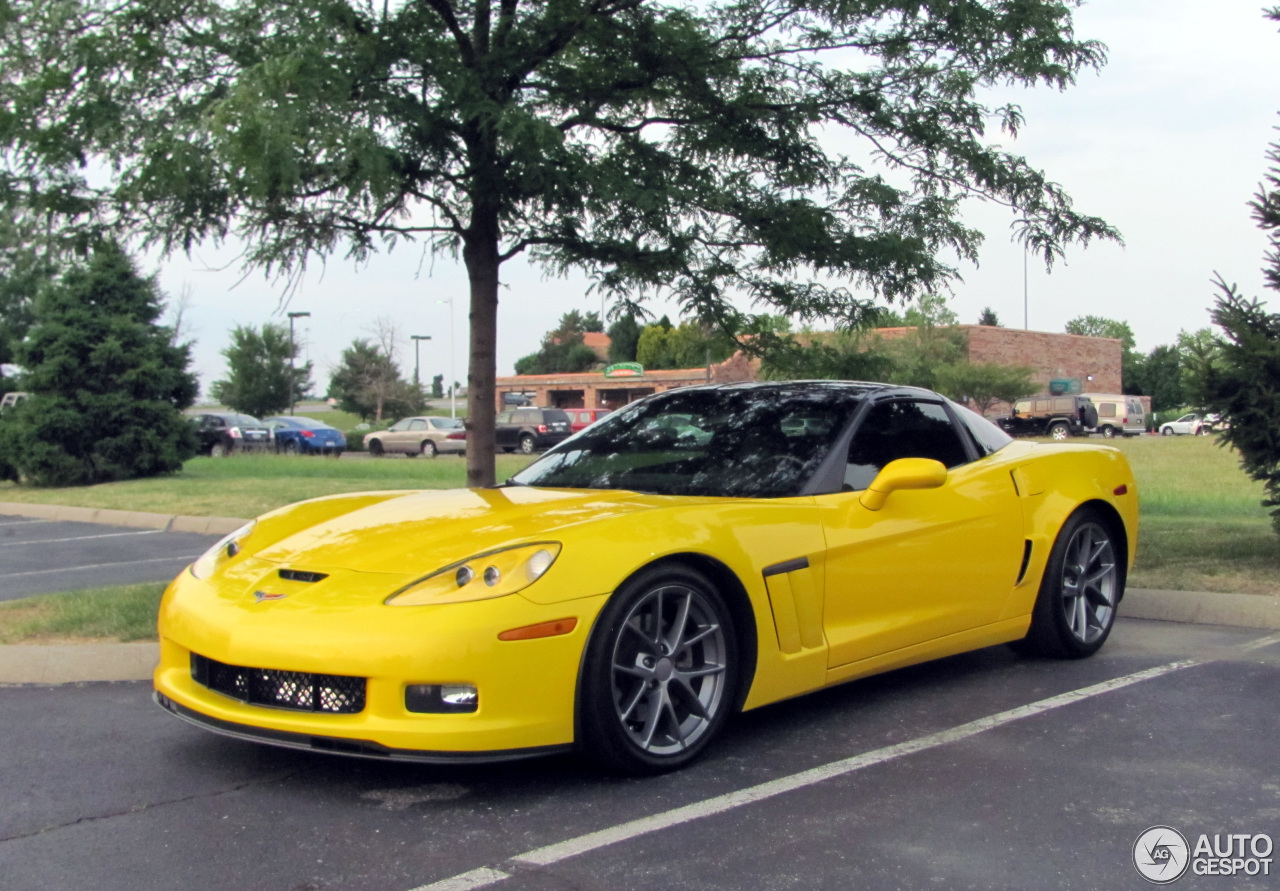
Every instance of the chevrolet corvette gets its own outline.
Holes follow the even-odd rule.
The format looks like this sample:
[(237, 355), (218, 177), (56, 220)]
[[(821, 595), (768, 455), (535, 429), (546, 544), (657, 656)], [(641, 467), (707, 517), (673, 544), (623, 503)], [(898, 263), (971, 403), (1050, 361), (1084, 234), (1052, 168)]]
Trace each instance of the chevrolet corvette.
[(576, 748), (615, 769), (639, 774), (681, 767), (702, 753), (734, 713), (898, 667), (1000, 644), (1046, 656), (1077, 659), (1097, 652), (1111, 631), (1137, 540), (1139, 496), (1125, 456), (1107, 445), (1018, 442), (969, 409), (927, 390), (859, 382), (789, 382), (698, 386), (660, 393), (632, 403), (558, 445), (497, 488), (447, 491), (384, 491), (319, 498), (270, 512), (224, 538), (173, 581), (160, 607), (161, 659), (154, 676), (156, 702), (176, 716), (231, 737), (331, 753), (433, 762), (504, 760)]

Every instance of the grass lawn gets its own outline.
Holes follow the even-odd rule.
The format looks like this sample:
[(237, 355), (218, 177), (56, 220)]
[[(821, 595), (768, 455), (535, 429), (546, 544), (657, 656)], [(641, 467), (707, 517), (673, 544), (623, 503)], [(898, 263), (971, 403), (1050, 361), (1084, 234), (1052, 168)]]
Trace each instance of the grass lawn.
[[(1234, 454), (1217, 446), (1211, 437), (1145, 437), (1112, 441), (1128, 455), (1137, 477), (1142, 513), (1137, 565), (1128, 583), (1135, 587), (1280, 595), (1280, 541), (1260, 503), (1264, 489), (1241, 472)], [(321, 495), (375, 489), (453, 488), (465, 485), (465, 460), (451, 456), (434, 459), (372, 458), (327, 459), (315, 457), (248, 455), (224, 459), (196, 458), (173, 477), (68, 489), (33, 489), (0, 483), (0, 501), (17, 501), (201, 515), (251, 517), (287, 503)], [(43, 637), (107, 637), (125, 640), (153, 638), (156, 606), (164, 585), (127, 586), (44, 596), (0, 604), (0, 643)], [(505, 479), (530, 462), (528, 457), (505, 455), (498, 458), (498, 479)]]
[[(318, 496), (357, 491), (395, 489), (440, 489), (466, 486), (465, 458), (445, 455), (434, 459), (391, 457), (376, 459), (364, 457), (331, 458), (266, 454), (245, 454), (222, 459), (194, 458), (185, 464), (183, 471), (173, 476), (84, 487), (38, 489), (0, 482), (0, 501), (43, 503), (176, 514), (250, 518), (280, 506)], [(527, 456), (498, 455), (497, 474), (501, 481), (530, 463)]]
[(0, 645), (20, 641), (65, 640), (69, 638), (103, 638), (127, 641), (156, 639), (156, 621), (158, 608), (165, 582), (100, 588), (47, 595), (0, 603)]

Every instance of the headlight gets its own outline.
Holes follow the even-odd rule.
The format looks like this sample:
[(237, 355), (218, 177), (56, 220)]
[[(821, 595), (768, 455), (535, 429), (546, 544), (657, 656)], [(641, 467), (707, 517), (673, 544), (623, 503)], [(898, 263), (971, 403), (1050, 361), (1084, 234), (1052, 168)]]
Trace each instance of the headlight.
[(515, 593), (530, 585), (546, 573), (559, 554), (562, 545), (555, 542), (543, 542), (484, 553), (444, 567), (404, 587), (387, 598), (385, 604), (397, 606), (423, 605), (453, 603), (495, 598)]
[(215, 544), (191, 566), (191, 574), (198, 579), (205, 579), (211, 576), (221, 563), (237, 554), (241, 547), (241, 543), (252, 533), (256, 526), (256, 519), (229, 534)]

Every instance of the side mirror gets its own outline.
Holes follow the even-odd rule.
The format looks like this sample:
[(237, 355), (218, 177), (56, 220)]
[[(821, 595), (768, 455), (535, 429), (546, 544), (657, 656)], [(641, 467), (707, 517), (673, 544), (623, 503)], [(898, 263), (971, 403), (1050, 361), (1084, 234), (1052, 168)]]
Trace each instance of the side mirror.
[(883, 507), (888, 497), (893, 491), (907, 489), (928, 489), (941, 487), (947, 480), (947, 468), (940, 462), (932, 459), (920, 458), (903, 458), (891, 462), (882, 469), (859, 499), (861, 504), (869, 510), (876, 511)]

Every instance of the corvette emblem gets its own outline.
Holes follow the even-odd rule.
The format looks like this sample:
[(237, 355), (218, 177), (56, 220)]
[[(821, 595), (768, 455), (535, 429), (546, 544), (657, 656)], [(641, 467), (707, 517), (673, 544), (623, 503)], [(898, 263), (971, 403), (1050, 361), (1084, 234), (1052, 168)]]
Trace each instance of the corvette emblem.
[(255, 602), (260, 603), (266, 601), (273, 601), (282, 599), (289, 595), (282, 593), (272, 593), (261, 591), (255, 591), (254, 596)]

